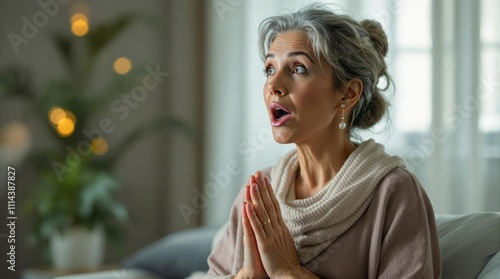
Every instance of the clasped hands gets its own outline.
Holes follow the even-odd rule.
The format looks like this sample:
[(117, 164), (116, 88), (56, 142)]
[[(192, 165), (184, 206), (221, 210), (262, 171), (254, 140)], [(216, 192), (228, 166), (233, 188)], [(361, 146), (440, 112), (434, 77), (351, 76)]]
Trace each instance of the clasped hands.
[(282, 217), (280, 208), (268, 177), (263, 177), (262, 172), (258, 172), (254, 175), (250, 176), (248, 183), (245, 187), (244, 200), (242, 206), (242, 223), (244, 234), (243, 240), (244, 244), (244, 259), (243, 266), (236, 276), (237, 278), (317, 278), (313, 274), (301, 267), (297, 254), (294, 241)]

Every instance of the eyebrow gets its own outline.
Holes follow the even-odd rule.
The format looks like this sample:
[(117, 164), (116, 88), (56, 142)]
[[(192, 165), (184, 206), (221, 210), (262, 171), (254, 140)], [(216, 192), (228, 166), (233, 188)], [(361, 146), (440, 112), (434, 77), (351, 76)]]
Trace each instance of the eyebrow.
[[(301, 55), (306, 56), (314, 65), (315, 63), (314, 61), (307, 52), (303, 51), (292, 51), (294, 52), (289, 52), (287, 55), (287, 57), (301, 56)], [(266, 55), (266, 59), (271, 58), (275, 58), (275, 55), (271, 53), (269, 53)]]

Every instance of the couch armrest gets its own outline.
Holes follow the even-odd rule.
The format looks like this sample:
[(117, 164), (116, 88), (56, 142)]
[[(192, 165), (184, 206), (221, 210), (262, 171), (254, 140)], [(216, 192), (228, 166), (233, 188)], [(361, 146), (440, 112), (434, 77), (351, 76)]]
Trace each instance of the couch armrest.
[(436, 220), (441, 251), (443, 272), (442, 278), (477, 278), (492, 258), (500, 249), (500, 212), (485, 212), (465, 215), (436, 215)]
[(190, 275), (193, 271), (200, 270), (207, 271), (208, 267), (207, 259), (211, 251), (211, 243), (219, 227), (198, 227), (167, 235), (163, 238), (145, 247), (128, 258), (122, 264), (122, 268), (136, 268), (149, 271), (162, 277), (176, 279), (185, 278)]

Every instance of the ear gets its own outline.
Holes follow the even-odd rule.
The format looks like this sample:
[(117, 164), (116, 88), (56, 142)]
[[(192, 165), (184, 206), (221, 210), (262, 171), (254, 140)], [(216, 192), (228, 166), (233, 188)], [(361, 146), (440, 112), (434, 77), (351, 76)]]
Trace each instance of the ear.
[(344, 96), (342, 99), (346, 106), (345, 110), (348, 110), (352, 108), (358, 101), (363, 91), (363, 84), (361, 80), (357, 78), (355, 78), (346, 82), (344, 89)]

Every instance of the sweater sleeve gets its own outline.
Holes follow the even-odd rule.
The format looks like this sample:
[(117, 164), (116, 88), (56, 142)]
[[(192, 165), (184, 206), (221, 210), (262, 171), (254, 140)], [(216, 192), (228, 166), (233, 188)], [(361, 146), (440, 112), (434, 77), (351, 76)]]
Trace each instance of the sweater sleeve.
[(437, 232), (432, 206), (425, 192), (415, 177), (405, 170), (399, 169), (400, 174), (395, 181), (386, 181), (388, 185), (393, 185), (388, 189), (389, 193), (387, 201), (380, 255), (377, 278), (441, 278), (441, 263)]
[[(209, 270), (204, 278), (221, 279), (226, 279), (233, 278), (243, 265), (243, 230), (241, 217), (242, 213), (242, 205), (245, 187), (242, 187), (232, 206), (228, 225), (224, 234), (215, 247), (208, 259)], [(270, 177), (271, 171), (271, 167), (260, 170), (264, 176)]]
[(237, 257), (236, 249), (240, 246), (238, 242), (242, 235), (241, 228), (241, 205), (243, 201), (244, 188), (242, 188), (239, 193), (234, 202), (231, 209), (229, 221), (224, 234), (214, 248), (208, 259), (209, 270), (204, 278), (233, 278), (234, 267), (234, 263), (239, 260), (234, 257)]

